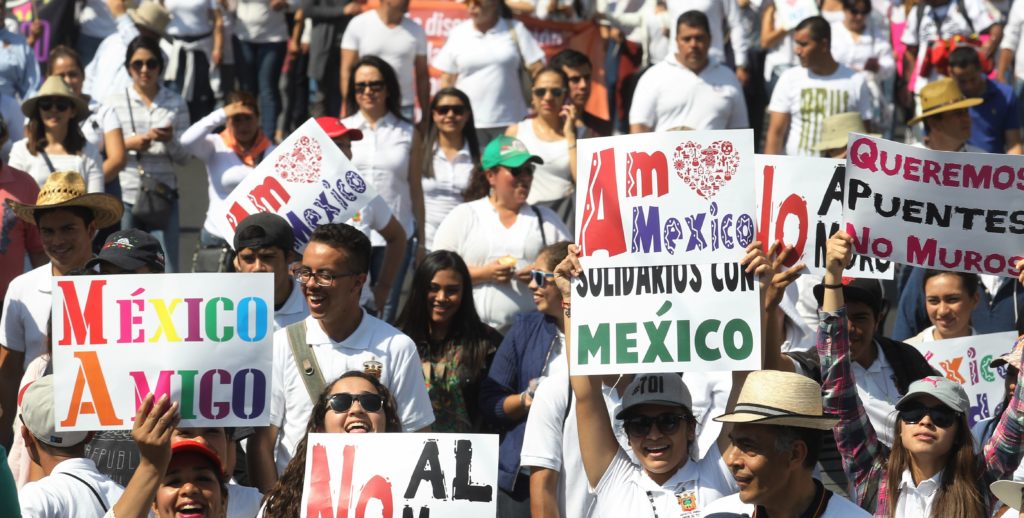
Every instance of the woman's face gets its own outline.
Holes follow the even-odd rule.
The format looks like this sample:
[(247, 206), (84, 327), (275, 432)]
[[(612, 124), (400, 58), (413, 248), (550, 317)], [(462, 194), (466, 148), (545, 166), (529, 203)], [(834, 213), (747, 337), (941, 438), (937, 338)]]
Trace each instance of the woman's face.
[(129, 72), (135, 84), (141, 88), (146, 88), (154, 86), (158, 86), (162, 76), (162, 70), (159, 58), (147, 49), (140, 48), (133, 53), (129, 61), (128, 66)]
[(458, 311), (461, 305), (464, 286), (464, 282), (461, 275), (450, 269), (437, 271), (432, 279), (428, 291), (428, 306), (430, 310), (430, 315), (432, 323), (449, 323)]
[(79, 68), (73, 60), (65, 56), (61, 56), (56, 58), (51, 66), (52, 70), (52, 74), (62, 78), (74, 92), (77, 95), (81, 95), (84, 82), (84, 74), (83, 70)]
[[(351, 406), (341, 411), (336, 411), (328, 404), (324, 420), (324, 433), (380, 433), (386, 430), (386, 418), (383, 406), (377, 410), (372, 412), (365, 408), (356, 398), (352, 398)], [(355, 377), (348, 377), (338, 381), (331, 387), (330, 394), (348, 394), (354, 396), (365, 394), (378, 394), (373, 384), (363, 378)]]
[(65, 97), (52, 96), (54, 97), (44, 97), (37, 102), (37, 108), (40, 120), (45, 128), (67, 127), (70, 122), (74, 117), (76, 112), (73, 102), (69, 99)]
[(237, 141), (248, 144), (255, 139), (260, 129), (258, 117), (255, 113), (249, 113), (244, 112), (237, 113), (228, 118), (226, 126), (229, 128)]
[(214, 467), (208, 459), (197, 453), (183, 453), (174, 456), (160, 485), (153, 506), (154, 510), (159, 518), (177, 518), (183, 516), (199, 518), (222, 518), (225, 514), (225, 500), (221, 490), (220, 482)]
[(556, 73), (548, 71), (540, 74), (535, 81), (532, 90), (532, 102), (533, 106), (539, 113), (546, 114), (558, 114), (565, 103), (566, 90), (564, 82), (561, 77)]
[(925, 414), (913, 423), (907, 423), (903, 414), (913, 407), (924, 407), (930, 412), (938, 412), (953, 413), (950, 409), (933, 396), (924, 395), (911, 402), (899, 414), (900, 437), (904, 448), (917, 458), (946, 456), (951, 451), (961, 419), (957, 416), (949, 427), (938, 426), (947, 423), (940, 423), (931, 413)]
[(441, 97), (437, 100), (432, 115), (434, 124), (441, 133), (451, 135), (460, 134), (467, 123), (469, 117), (468, 108), (459, 97), (449, 95)]
[(927, 314), (932, 323), (939, 338), (956, 338), (970, 335), (970, 327), (971, 315), (979, 300), (979, 295), (969, 296), (966, 291), (961, 277), (957, 275), (944, 273), (928, 278), (924, 285), (926, 308)]
[(500, 0), (471, 0), (468, 5), (468, 12), (471, 19), (478, 28), (490, 28), (498, 19), (500, 7)]
[(535, 274), (529, 284), (529, 288), (532, 292), (533, 300), (539, 311), (553, 317), (557, 317), (562, 310), (561, 306), (562, 298), (560, 290), (556, 287), (553, 276), (545, 275), (552, 273), (550, 268), (548, 267), (549, 259), (546, 254), (541, 254), (537, 259), (533, 266), (533, 271), (545, 274), (543, 280), (538, 282), (541, 275)]
[(355, 100), (361, 111), (374, 114), (383, 114), (386, 110), (386, 103), (388, 92), (381, 72), (375, 66), (363, 65), (356, 69), (354, 76)]
[(493, 189), (495, 198), (508, 208), (518, 209), (527, 199), (533, 179), (533, 163), (528, 163), (513, 169), (503, 166), (497, 166), (486, 173), (490, 185)]
[(871, 7), (870, 3), (864, 2), (856, 2), (852, 9), (844, 8), (845, 26), (853, 32), (859, 33), (863, 32), (865, 28), (871, 12)]

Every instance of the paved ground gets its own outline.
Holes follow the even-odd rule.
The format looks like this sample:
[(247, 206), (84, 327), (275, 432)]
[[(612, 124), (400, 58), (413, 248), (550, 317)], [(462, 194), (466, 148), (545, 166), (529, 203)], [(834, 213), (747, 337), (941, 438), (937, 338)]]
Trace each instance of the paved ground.
[(208, 179), (204, 164), (197, 159), (192, 159), (187, 165), (177, 169), (179, 185), (179, 195), (181, 227), (179, 262), (181, 272), (191, 272), (192, 259), (201, 229), (206, 216)]

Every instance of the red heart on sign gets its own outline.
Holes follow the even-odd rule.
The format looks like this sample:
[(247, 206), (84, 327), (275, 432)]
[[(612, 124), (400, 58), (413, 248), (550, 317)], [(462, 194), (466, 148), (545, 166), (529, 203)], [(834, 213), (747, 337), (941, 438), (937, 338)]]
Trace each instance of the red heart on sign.
[(322, 154), (320, 145), (316, 140), (307, 136), (302, 136), (294, 144), (290, 150), (278, 156), (275, 166), (277, 172), (285, 180), (292, 183), (314, 183), (320, 178), (320, 171), (322, 160)]
[(676, 147), (673, 157), (673, 165), (678, 176), (698, 195), (708, 200), (714, 197), (725, 183), (731, 180), (737, 173), (740, 159), (739, 154), (730, 141), (714, 141), (706, 148), (696, 142), (690, 141), (682, 143)]

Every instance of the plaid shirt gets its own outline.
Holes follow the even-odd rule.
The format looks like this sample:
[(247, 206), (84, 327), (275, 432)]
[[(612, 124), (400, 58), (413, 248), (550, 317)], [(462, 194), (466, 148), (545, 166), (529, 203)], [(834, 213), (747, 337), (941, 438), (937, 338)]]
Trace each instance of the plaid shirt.
[[(858, 396), (851, 364), (846, 312), (845, 306), (834, 313), (820, 311), (816, 348), (821, 362), (824, 412), (840, 419), (834, 433), (845, 471), (852, 484), (851, 498), (862, 508), (880, 518), (888, 516), (888, 503), (890, 490), (887, 486), (887, 462), (890, 451), (877, 437)], [(1003, 478), (1015, 470), (1021, 459), (1022, 432), (1024, 432), (1024, 404), (1021, 392), (1024, 387), (1024, 380), (1019, 379), (1016, 390), (991, 437), (985, 446), (982, 470), (982, 494), (990, 494), (987, 488), (990, 482)]]

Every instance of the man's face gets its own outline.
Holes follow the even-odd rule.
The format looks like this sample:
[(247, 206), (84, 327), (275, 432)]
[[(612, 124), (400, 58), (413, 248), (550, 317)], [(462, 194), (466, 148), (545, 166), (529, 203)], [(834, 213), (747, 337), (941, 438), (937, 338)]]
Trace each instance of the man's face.
[(243, 273), (262, 272), (269, 272), (274, 274), (275, 291), (285, 287), (293, 281), (288, 268), (290, 254), (275, 246), (256, 248), (246, 248), (241, 250), (234, 259), (236, 270)]
[(352, 159), (352, 145), (351, 140), (348, 136), (342, 135), (332, 139), (333, 141), (346, 157), (350, 160)]
[(793, 38), (794, 44), (794, 49), (802, 67), (808, 68), (819, 62), (822, 53), (828, 51), (827, 41), (813, 41), (809, 27), (801, 30), (794, 32)]
[(851, 350), (851, 360), (856, 361), (870, 357), (871, 349), (875, 347), (873, 338), (878, 324), (877, 317), (870, 306), (864, 303), (856, 301), (846, 301), (848, 324), (848, 332)]
[(55, 265), (62, 271), (83, 267), (92, 255), (91, 246), (92, 237), (96, 231), (94, 223), (86, 224), (83, 219), (73, 212), (66, 210), (55, 210), (45, 214), (39, 219), (38, 224), (44, 250), (46, 254)]
[(971, 64), (965, 67), (959, 67), (951, 66), (949, 70), (952, 77), (954, 78), (964, 95), (970, 97), (980, 97), (984, 95), (985, 87), (985, 83), (979, 69)]
[(741, 502), (758, 505), (770, 504), (784, 498), (790, 490), (790, 477), (793, 468), (799, 468), (806, 453), (806, 447), (803, 455), (799, 455), (799, 447), (803, 443), (795, 441), (787, 451), (779, 452), (776, 445), (777, 431), (775, 426), (737, 423), (730, 434), (732, 444), (724, 458), (739, 488)]
[(966, 142), (971, 133), (971, 121), (968, 108), (964, 108), (934, 115), (928, 119), (929, 130), (928, 135), (941, 134), (950, 140), (962, 143)]
[(703, 28), (695, 27), (691, 27), (685, 24), (678, 25), (677, 40), (678, 56), (680, 63), (696, 73), (700, 71), (708, 64), (708, 54), (710, 43), (710, 36)]
[(579, 68), (571, 68), (567, 66), (561, 67), (568, 79), (569, 100), (579, 109), (585, 107), (590, 95), (591, 89), (592, 68), (588, 65), (584, 65)]
[[(346, 251), (314, 241), (307, 246), (303, 255), (300, 271), (309, 274), (308, 280), (302, 284), (302, 292), (306, 299), (311, 315), (316, 319), (328, 319), (357, 309), (362, 286), (366, 280), (366, 273), (356, 273)], [(329, 281), (320, 279), (328, 277), (334, 278)], [(329, 285), (321, 287), (320, 282)]]

